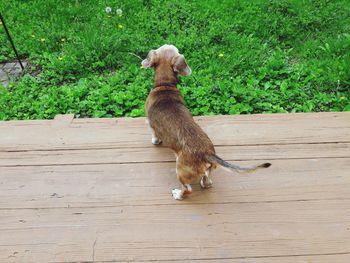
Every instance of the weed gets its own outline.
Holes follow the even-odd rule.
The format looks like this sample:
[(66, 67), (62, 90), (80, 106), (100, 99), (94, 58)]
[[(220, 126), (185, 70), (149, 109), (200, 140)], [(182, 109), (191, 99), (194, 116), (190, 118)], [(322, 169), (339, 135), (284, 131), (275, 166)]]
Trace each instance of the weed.
[[(153, 71), (140, 69), (140, 61), (129, 52), (144, 58), (149, 50), (167, 43), (175, 44), (185, 56), (193, 71), (192, 76), (181, 79), (179, 87), (185, 98), (187, 105), (194, 115), (270, 113), (281, 112), (350, 111), (350, 6), (348, 0), (331, 1), (325, 0), (302, 1), (298, 0), (281, 0), (262, 1), (238, 0), (173, 1), (155, 0), (144, 1), (134, 0), (119, 2), (103, 0), (68, 1), (40, 0), (27, 1), (9, 0), (0, 2), (0, 6), (21, 56), (28, 57), (33, 65), (42, 69), (42, 73), (35, 77), (28, 75), (6, 87), (0, 87), (0, 119), (49, 119), (60, 113), (73, 113), (78, 117), (90, 117), (143, 116), (145, 99), (152, 85)], [(4, 33), (0, 30), (0, 61), (15, 59)]]

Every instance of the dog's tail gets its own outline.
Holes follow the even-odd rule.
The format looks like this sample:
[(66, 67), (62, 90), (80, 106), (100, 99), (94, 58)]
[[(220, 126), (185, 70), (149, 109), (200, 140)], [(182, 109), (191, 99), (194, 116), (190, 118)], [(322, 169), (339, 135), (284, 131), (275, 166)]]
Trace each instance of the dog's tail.
[(233, 164), (229, 163), (225, 161), (221, 158), (215, 154), (210, 156), (209, 155), (208, 159), (211, 163), (212, 162), (216, 163), (225, 168), (227, 168), (233, 171), (240, 172), (251, 172), (261, 168), (267, 168), (271, 166), (271, 163), (265, 163), (258, 165), (247, 167), (243, 167)]

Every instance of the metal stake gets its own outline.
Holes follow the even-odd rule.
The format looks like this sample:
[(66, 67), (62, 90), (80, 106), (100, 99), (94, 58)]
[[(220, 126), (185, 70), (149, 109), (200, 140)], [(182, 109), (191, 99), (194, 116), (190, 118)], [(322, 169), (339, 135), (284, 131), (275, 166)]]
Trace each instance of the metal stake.
[(24, 67), (21, 61), (15, 46), (10, 34), (8, 30), (4, 20), (0, 12), (0, 19), (6, 32), (8, 38), (14, 51), (18, 61), (19, 61), (19, 63), (22, 69), (23, 72), (24, 68)]

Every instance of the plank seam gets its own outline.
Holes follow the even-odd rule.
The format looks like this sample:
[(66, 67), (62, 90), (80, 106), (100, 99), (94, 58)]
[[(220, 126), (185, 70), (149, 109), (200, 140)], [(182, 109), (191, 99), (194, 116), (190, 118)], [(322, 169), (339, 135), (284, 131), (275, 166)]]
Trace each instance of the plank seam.
[[(142, 205), (138, 204), (124, 204), (112, 205), (90, 206), (72, 206), (50, 207), (28, 207), (6, 208), (1, 208), (0, 206), (0, 211), (25, 210), (40, 210), (63, 209), (86, 209), (105, 208), (128, 207), (138, 207), (161, 206), (179, 206), (184, 205), (185, 207), (189, 203), (185, 203), (173, 202), (175, 203), (145, 204)], [(242, 204), (258, 204), (281, 203), (288, 203), (322, 201), (350, 201), (350, 198), (328, 198), (326, 199), (300, 199), (280, 200), (262, 201), (258, 201), (224, 202), (210, 202), (212, 203), (204, 202), (190, 203), (190, 205), (229, 205), (233, 204), (237, 205)]]
[[(175, 163), (175, 159), (174, 161), (158, 161), (128, 162), (112, 162), (90, 163), (71, 163), (49, 164), (23, 164), (5, 165), (1, 165), (0, 163), (0, 167), (8, 167), (6, 168), (15, 167), (50, 167), (55, 166), (53, 167), (62, 166), (73, 166), (102, 165), (111, 165), (118, 164), (122, 165), (133, 164), (137, 165), (141, 164), (174, 163)], [(267, 158), (245, 159), (227, 159), (226, 161), (232, 162), (251, 161), (272, 160), (308, 160), (329, 159), (346, 159), (350, 158), (350, 156), (338, 157), (340, 156), (336, 157), (305, 157), (301, 158), (297, 157), (287, 158)]]
[[(233, 257), (211, 258), (201, 258), (175, 259), (159, 260), (155, 259), (145, 260), (139, 261), (141, 260), (131, 261), (134, 262), (159, 262), (190, 261), (196, 261), (203, 260), (201, 261), (218, 260), (229, 260), (250, 259), (261, 259), (276, 258), (297, 257), (301, 257), (322, 256), (327, 256), (346, 255), (350, 255), (350, 252), (340, 252), (336, 253), (330, 253), (298, 254), (282, 255), (260, 256), (249, 256)], [(82, 263), (80, 262), (89, 263), (98, 263), (102, 262), (106, 263), (125, 262), (123, 261), (130, 262), (127, 260), (122, 260), (114, 261), (116, 260), (109, 261), (103, 260), (105, 261), (66, 261), (54, 262), (50, 261), (50, 263)]]
[[(166, 148), (168, 147), (158, 146), (135, 146), (137, 147), (130, 145), (132, 146), (127, 146), (107, 147), (103, 147), (81, 148), (57, 148), (51, 149), (53, 148), (44, 149), (46, 148), (40, 149), (33, 149), (11, 150), (5, 150), (7, 149), (1, 150), (0, 148), (0, 152), (32, 152), (39, 151), (37, 152), (46, 151), (72, 151), (87, 150), (85, 151), (94, 150), (98, 150), (119, 149), (141, 149), (158, 147), (161, 148)], [(289, 143), (280, 143), (246, 144), (226, 144), (228, 145), (220, 144), (214, 145), (214, 147), (228, 147), (259, 146), (264, 146), (285, 145), (303, 145), (324, 144), (349, 144), (350, 142), (350, 141), (344, 141), (330, 142), (324, 141), (326, 142), (314, 142), (306, 143), (308, 142), (302, 143), (298, 142), (294, 143), (293, 142)]]

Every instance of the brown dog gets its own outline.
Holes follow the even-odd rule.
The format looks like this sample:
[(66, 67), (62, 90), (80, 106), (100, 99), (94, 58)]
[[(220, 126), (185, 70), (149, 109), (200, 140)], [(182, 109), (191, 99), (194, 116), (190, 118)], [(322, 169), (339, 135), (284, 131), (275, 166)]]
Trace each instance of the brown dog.
[(158, 144), (162, 143), (173, 150), (176, 156), (176, 169), (177, 177), (183, 187), (180, 189), (173, 189), (172, 192), (174, 199), (180, 200), (186, 195), (191, 193), (192, 189), (190, 184), (201, 179), (200, 184), (202, 188), (208, 188), (213, 184), (209, 177), (211, 170), (215, 168), (219, 165), (237, 171), (251, 171), (261, 168), (266, 168), (270, 166), (270, 163), (266, 163), (252, 167), (241, 167), (226, 162), (216, 155), (213, 144), (204, 131), (195, 123), (191, 114), (184, 104), (182, 96), (180, 92), (176, 87), (178, 82), (178, 75), (186, 76), (191, 74), (191, 69), (187, 64), (183, 55), (179, 54), (178, 49), (172, 45), (164, 45), (156, 50), (151, 50), (146, 59), (141, 62), (144, 68), (154, 67), (155, 72), (154, 87), (147, 98), (146, 105), (147, 120), (152, 134), (152, 144)]

